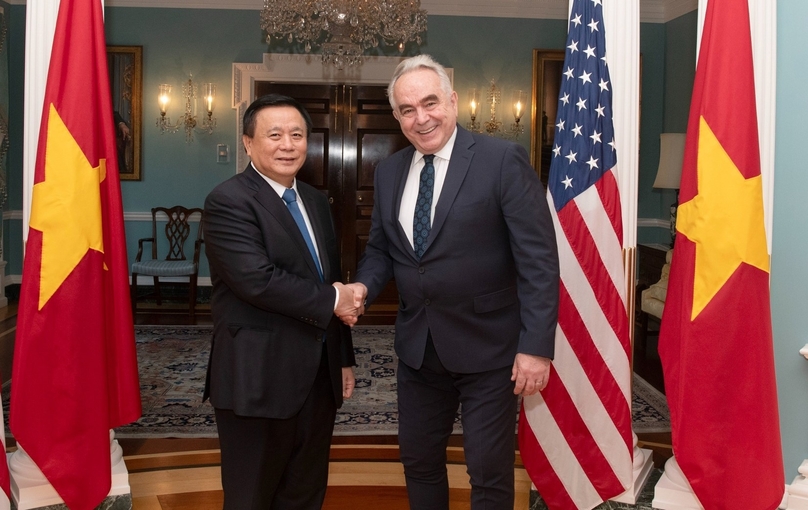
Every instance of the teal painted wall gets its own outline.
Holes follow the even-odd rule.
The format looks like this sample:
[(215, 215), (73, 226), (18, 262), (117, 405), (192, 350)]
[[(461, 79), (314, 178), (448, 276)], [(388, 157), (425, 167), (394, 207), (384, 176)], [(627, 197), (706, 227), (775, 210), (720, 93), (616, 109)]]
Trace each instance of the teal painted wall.
[[(124, 212), (147, 212), (154, 206), (184, 205), (190, 207), (202, 207), (207, 193), (216, 185), (235, 173), (236, 129), (236, 113), (231, 107), (231, 63), (257, 61), (265, 49), (255, 12), (236, 10), (146, 9), (142, 8), (106, 8), (107, 45), (143, 46), (143, 104), (141, 166), (141, 181), (121, 181)], [(218, 86), (214, 116), (218, 123), (212, 135), (196, 134), (193, 142), (186, 144), (183, 132), (161, 134), (155, 124), (158, 115), (157, 94), (159, 84), (166, 83), (173, 85), (173, 100), (168, 113), (174, 123), (184, 109), (181, 87), (190, 73), (196, 83), (213, 82)], [(137, 250), (137, 239), (151, 236), (150, 223), (141, 221), (126, 221), (126, 231), (129, 260), (134, 261)], [(216, 146), (221, 143), (229, 145), (231, 152), (231, 163), (216, 163)], [(200, 276), (209, 277), (208, 265), (205, 258), (200, 265)]]
[[(143, 46), (143, 127), (141, 180), (121, 182), (124, 209), (126, 213), (144, 213), (155, 205), (185, 204), (200, 207), (208, 191), (235, 172), (234, 155), (240, 148), (240, 141), (235, 140), (236, 125), (235, 110), (230, 108), (231, 63), (260, 62), (262, 53), (292, 51), (284, 45), (274, 41), (269, 47), (258, 25), (258, 12), (238, 10), (118, 8), (106, 8), (106, 30), (108, 45)], [(563, 20), (547, 20), (430, 16), (428, 32), (420, 51), (434, 56), (445, 65), (454, 68), (455, 88), (463, 102), (468, 88), (486, 86), (493, 78), (507, 96), (516, 87), (531, 93), (533, 49), (563, 49), (567, 23)], [(664, 122), (665, 103), (666, 27), (659, 24), (643, 24), (641, 28), (641, 50), (643, 57), (640, 182), (649, 188), (655, 174), (658, 157), (658, 137)], [(213, 135), (197, 135), (194, 142), (186, 145), (182, 133), (160, 135), (154, 124), (159, 113), (156, 104), (157, 87), (161, 82), (175, 85), (174, 104), (168, 115), (177, 119), (180, 95), (177, 90), (190, 72), (198, 82), (215, 82), (218, 87), (216, 112), (217, 128)], [(12, 138), (22, 140), (23, 51), (24, 46), (25, 6), (12, 6), (10, 57), (10, 94), (12, 98)], [(5, 220), (6, 274), (20, 276), (22, 269), (22, 223), (19, 219)], [(9, 185), (11, 192), (6, 210), (19, 212), (22, 208), (22, 147), (18, 144), (9, 155)], [(150, 236), (149, 223), (140, 221), (126, 221), (129, 260), (134, 260), (138, 238)], [(645, 206), (648, 197), (654, 204), (654, 197), (642, 187), (639, 196), (640, 217), (664, 218), (668, 214), (657, 205)], [(215, 163), (215, 150), (218, 143), (230, 145), (231, 164)], [(659, 228), (641, 229), (640, 236), (655, 241)], [(529, 150), (529, 132), (518, 140)], [(459, 122), (468, 122), (468, 114), (461, 108)], [(202, 276), (208, 276), (207, 263), (202, 263)], [(412, 54), (417, 50), (410, 45), (405, 53)], [(526, 115), (523, 120), (529, 130), (530, 119)], [(394, 49), (388, 55), (398, 55)]]
[(805, 396), (808, 385), (808, 361), (797, 353), (808, 341), (806, 314), (808, 306), (808, 272), (804, 258), (808, 252), (808, 238), (805, 218), (808, 217), (808, 205), (805, 198), (808, 187), (808, 173), (805, 169), (805, 144), (803, 132), (807, 110), (805, 100), (805, 83), (808, 78), (808, 69), (794, 63), (808, 61), (808, 50), (803, 43), (808, 16), (803, 0), (778, 0), (777, 5), (777, 84), (776, 133), (771, 274), (771, 296), (775, 354), (786, 483), (792, 482), (802, 461), (808, 458), (808, 441), (805, 436), (808, 413)]
[[(651, 195), (659, 157), (659, 135), (662, 131), (665, 108), (664, 94), (666, 77), (665, 68), (665, 51), (666, 37), (665, 26), (661, 24), (641, 24), (640, 42), (642, 74), (641, 93), (640, 143), (637, 214), (639, 218), (666, 218), (667, 213), (663, 216), (658, 205), (658, 197)], [(639, 227), (637, 233), (638, 243), (644, 244), (669, 242), (670, 238), (667, 230), (651, 227)]]
[[(643, 25), (641, 33), (641, 50), (643, 54), (643, 83), (640, 168), (638, 187), (638, 217), (668, 219), (670, 206), (676, 199), (675, 190), (653, 189), (659, 158), (659, 134), (663, 132), (686, 132), (688, 114), (696, 63), (696, 44), (697, 12), (693, 11), (662, 25)], [(671, 244), (668, 230), (652, 227), (639, 227), (638, 232), (638, 243)]]
[(665, 53), (666, 63), (665, 97), (664, 132), (686, 132), (696, 64), (697, 11), (692, 11), (665, 24), (666, 40)]

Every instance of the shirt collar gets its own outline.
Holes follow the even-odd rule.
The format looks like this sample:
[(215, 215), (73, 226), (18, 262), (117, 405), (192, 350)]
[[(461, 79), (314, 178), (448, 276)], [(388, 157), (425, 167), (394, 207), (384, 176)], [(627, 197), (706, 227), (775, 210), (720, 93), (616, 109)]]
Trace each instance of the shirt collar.
[[(455, 143), (456, 136), (458, 131), (456, 124), (455, 128), (451, 136), (443, 147), (433, 154), (437, 157), (444, 160), (450, 160), (451, 156)], [(416, 149), (413, 162), (417, 162), (423, 158), (424, 154)]]
[[(260, 176), (276, 191), (281, 198), (284, 192), (287, 188), (287, 187), (268, 177), (257, 170), (251, 160), (250, 164), (256, 172)], [(293, 182), (292, 189), (294, 189), (297, 197), (299, 194), (297, 187), (296, 177)]]

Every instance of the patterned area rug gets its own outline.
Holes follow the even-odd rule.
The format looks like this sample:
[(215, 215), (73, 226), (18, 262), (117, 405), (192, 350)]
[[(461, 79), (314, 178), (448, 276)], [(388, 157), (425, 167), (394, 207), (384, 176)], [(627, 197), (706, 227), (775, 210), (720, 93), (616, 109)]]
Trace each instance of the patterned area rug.
[[(201, 402), (209, 353), (211, 328), (206, 326), (164, 327), (136, 326), (136, 337), (140, 374), (143, 415), (137, 422), (115, 429), (118, 438), (147, 437), (216, 437), (216, 429), (213, 410), (209, 403)], [(393, 349), (393, 327), (362, 326), (354, 328), (354, 341), (357, 363), (356, 373), (357, 387), (353, 397), (347, 401), (337, 413), (335, 435), (393, 435), (397, 434), (396, 383), (395, 370), (397, 362)], [(670, 431), (669, 415), (665, 397), (646, 382), (634, 375), (633, 420), (635, 433)], [(3, 410), (8, 411), (8, 388), (3, 388)], [(461, 432), (459, 421), (455, 425), (455, 432)]]

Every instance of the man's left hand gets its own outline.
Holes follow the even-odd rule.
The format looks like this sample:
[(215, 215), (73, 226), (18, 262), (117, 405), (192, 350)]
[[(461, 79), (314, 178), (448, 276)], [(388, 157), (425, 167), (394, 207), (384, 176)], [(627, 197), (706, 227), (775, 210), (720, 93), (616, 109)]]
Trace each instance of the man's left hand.
[(551, 361), (549, 358), (521, 353), (517, 353), (514, 362), (511, 380), (515, 381), (514, 394), (525, 396), (534, 395), (545, 388), (549, 379), (550, 373)]
[(342, 367), (342, 374), (343, 398), (347, 399), (351, 397), (353, 393), (355, 386), (355, 382), (354, 367)]

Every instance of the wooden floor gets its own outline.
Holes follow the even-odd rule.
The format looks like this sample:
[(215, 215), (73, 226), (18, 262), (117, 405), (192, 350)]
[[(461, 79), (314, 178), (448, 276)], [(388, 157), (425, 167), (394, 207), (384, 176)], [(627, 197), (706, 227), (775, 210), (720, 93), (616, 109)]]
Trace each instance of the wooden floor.
[[(217, 439), (198, 439), (157, 438), (153, 439), (119, 439), (129, 473), (134, 510), (221, 510), (223, 498), (219, 473), (220, 453)], [(393, 436), (339, 437), (334, 438), (331, 454), (329, 484), (324, 508), (328, 510), (406, 510), (408, 505), (402, 467), (398, 459), (397, 437)], [(462, 437), (453, 437), (447, 450), (451, 497), (450, 510), (469, 510), (469, 486), (463, 459)], [(140, 307), (134, 321), (139, 325), (198, 325), (211, 323), (209, 308), (203, 306), (192, 320), (181, 306)], [(639, 446), (653, 450), (655, 465), (660, 468), (671, 454), (669, 434), (640, 434)], [(516, 493), (515, 509), (527, 510), (531, 483), (517, 453), (517, 462), (515, 467)], [(13, 330), (14, 305), (10, 310), (0, 314), (0, 335)], [(638, 361), (648, 373), (652, 373), (654, 359)], [(642, 375), (656, 386), (653, 376)]]

